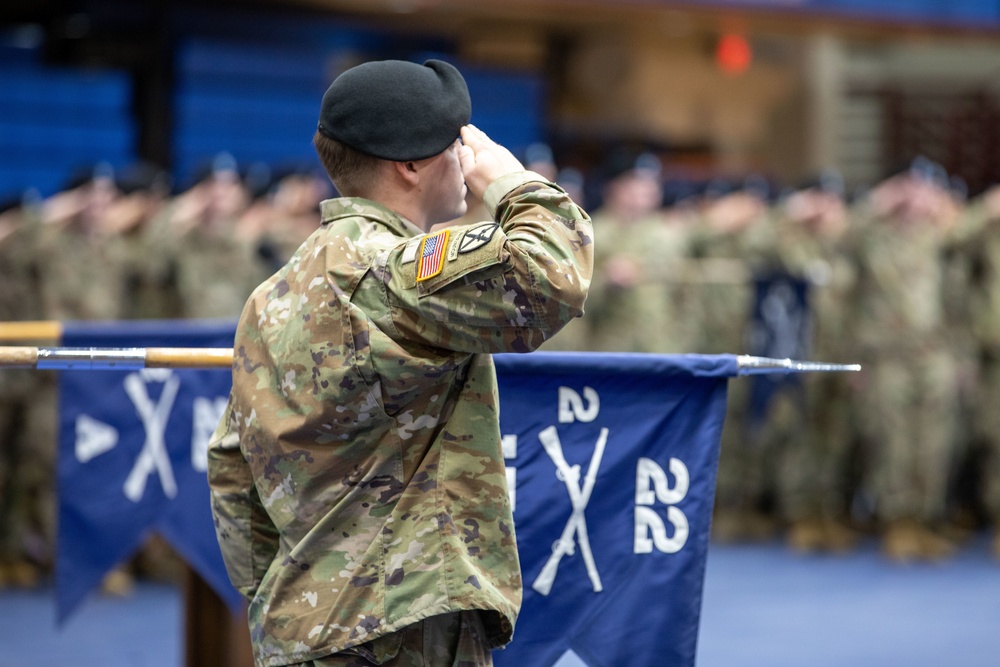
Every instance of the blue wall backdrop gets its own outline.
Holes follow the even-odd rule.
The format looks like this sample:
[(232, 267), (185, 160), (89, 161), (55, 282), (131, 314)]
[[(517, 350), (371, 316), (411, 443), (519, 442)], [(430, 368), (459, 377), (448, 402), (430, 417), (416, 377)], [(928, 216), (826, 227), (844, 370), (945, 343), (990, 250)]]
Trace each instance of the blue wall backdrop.
[[(321, 96), (332, 79), (347, 66), (369, 59), (396, 58), (421, 62), (430, 56), (449, 60), (465, 71), (473, 100), (473, 122), (518, 154), (533, 142), (544, 140), (546, 92), (543, 74), (472, 66), (457, 59), (453, 43), (436, 36), (400, 35), (332, 20), (285, 15), (216, 12), (179, 12), (171, 17), (173, 81), (169, 96), (171, 127), (161, 130), (169, 134), (172, 173), (176, 189), (184, 189), (220, 153), (231, 153), (242, 170), (261, 163), (273, 169), (320, 166), (311, 145)], [(15, 32), (0, 33), (0, 198), (17, 197), (32, 189), (44, 198), (57, 192), (76, 170), (103, 161), (118, 169), (138, 160), (139, 121), (133, 112), (133, 74), (125, 69), (92, 69), (46, 64), (41, 36), (26, 45)]]
[[(452, 60), (466, 72), (473, 98), (474, 122), (518, 154), (532, 142), (546, 140), (546, 83), (543, 73), (481, 68), (457, 61), (455, 45), (441, 35), (405, 35), (322, 16), (280, 12), (171, 9), (166, 13), (174, 84), (168, 95), (173, 126), (162, 130), (170, 137), (171, 168), (177, 187), (187, 186), (197, 170), (221, 151), (232, 153), (242, 168), (259, 161), (276, 168), (306, 165), (318, 166), (310, 144), (320, 95), (334, 75), (346, 64), (362, 59), (399, 58), (419, 61), (430, 55)], [(138, 137), (158, 129), (136, 126), (133, 73), (125, 69), (54, 66), (43, 61), (44, 34), (26, 46), (13, 27), (0, 31), (0, 198), (7, 199), (34, 188), (42, 197), (56, 193), (76, 169), (104, 160), (119, 169), (138, 158)], [(1000, 28), (1000, 1), (987, 0), (695, 0), (699, 5), (744, 10), (771, 10), (788, 14), (995, 30)], [(115, 21), (107, 6), (99, 5), (94, 20)], [(83, 0), (82, 7), (99, 2)]]
[(1000, 4), (994, 0), (727, 0), (696, 0), (695, 4), (746, 9), (758, 9), (775, 10), (793, 14), (803, 14), (897, 22), (918, 22), (931, 25), (949, 25), (979, 28), (1000, 27)]
[(58, 191), (76, 169), (102, 161), (119, 168), (135, 160), (135, 127), (131, 112), (132, 85), (128, 74), (122, 71), (51, 67), (42, 64), (37, 50), (0, 44), (0, 197), (12, 196), (33, 188), (46, 196)]

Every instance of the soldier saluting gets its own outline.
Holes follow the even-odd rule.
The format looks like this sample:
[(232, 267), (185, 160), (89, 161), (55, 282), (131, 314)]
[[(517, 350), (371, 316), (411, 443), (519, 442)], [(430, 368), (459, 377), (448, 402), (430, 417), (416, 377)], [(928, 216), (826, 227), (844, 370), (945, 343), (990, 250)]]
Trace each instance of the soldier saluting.
[[(511, 153), (470, 124), (471, 104), (464, 77), (450, 64), (431, 59), (422, 65), (400, 61), (367, 62), (340, 74), (324, 95), (314, 145), (337, 190), (345, 196), (322, 203), (322, 223), (283, 268), (253, 292), (238, 323), (230, 404), (209, 448), (209, 478), (219, 541), (232, 582), (249, 600), (249, 622), (257, 665), (491, 665), (490, 650), (510, 642), (521, 599), (521, 578), (500, 442), (496, 375), (489, 352), (531, 352), (582, 312), (592, 272), (593, 233), (589, 217), (556, 185), (523, 167)], [(482, 200), (493, 219), (459, 226), (439, 227), (465, 213), (467, 190)]]

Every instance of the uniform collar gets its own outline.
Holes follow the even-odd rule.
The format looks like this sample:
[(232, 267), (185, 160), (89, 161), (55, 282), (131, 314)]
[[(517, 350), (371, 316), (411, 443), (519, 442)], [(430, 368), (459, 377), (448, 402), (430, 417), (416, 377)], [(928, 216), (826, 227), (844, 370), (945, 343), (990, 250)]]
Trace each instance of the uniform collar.
[(349, 217), (363, 217), (387, 227), (396, 234), (408, 238), (414, 237), (425, 233), (421, 229), (392, 210), (372, 200), (361, 198), (344, 197), (335, 199), (324, 200), (321, 204), (322, 225), (326, 225), (338, 220)]

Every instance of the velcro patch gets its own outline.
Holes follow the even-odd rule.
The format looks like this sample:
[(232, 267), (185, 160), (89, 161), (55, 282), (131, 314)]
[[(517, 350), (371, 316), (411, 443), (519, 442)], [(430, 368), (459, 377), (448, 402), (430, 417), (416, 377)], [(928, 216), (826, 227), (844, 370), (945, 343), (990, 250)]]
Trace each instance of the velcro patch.
[(416, 277), (417, 282), (423, 281), (438, 275), (442, 270), (444, 266), (450, 230), (446, 229), (424, 237), (421, 244), (420, 258), (417, 266)]
[(487, 222), (472, 227), (465, 232), (458, 244), (458, 253), (465, 253), (471, 252), (486, 245), (491, 239), (499, 227), (499, 224), (495, 222)]
[(415, 239), (406, 244), (401, 260), (401, 264), (413, 263), (416, 259), (417, 253), (421, 243), (421, 239)]

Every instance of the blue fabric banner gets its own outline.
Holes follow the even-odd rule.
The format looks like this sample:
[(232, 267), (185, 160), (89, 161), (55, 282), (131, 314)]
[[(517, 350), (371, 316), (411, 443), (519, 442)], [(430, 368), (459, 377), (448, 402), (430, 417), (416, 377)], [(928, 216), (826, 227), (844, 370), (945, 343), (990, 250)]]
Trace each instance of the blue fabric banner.
[[(754, 279), (754, 296), (747, 339), (748, 354), (763, 357), (781, 359), (809, 359), (811, 355), (813, 332), (813, 320), (810, 283), (804, 278), (782, 271), (773, 271), (756, 275)], [(749, 377), (746, 442), (755, 442), (760, 429), (768, 419), (772, 403), (779, 394), (787, 392), (799, 406), (800, 411), (805, 411), (802, 375), (772, 373)]]
[(512, 645), (493, 654), (498, 667), (528, 665), (570, 667), (669, 667), (694, 665), (702, 591), (728, 378), (738, 374), (735, 356), (661, 355), (536, 354), (525, 356), (497, 355), (502, 431), (524, 582), (524, 598)]
[[(537, 353), (529, 355), (497, 355), (503, 444), (524, 578), (524, 602), (512, 645), (494, 655), (497, 665), (580, 666), (690, 666), (694, 661), (727, 381), (739, 372), (734, 355), (672, 355)], [(64, 620), (112, 567), (134, 553), (150, 530), (159, 531), (216, 592), (235, 606), (240, 599), (229, 584), (212, 526), (205, 472), (207, 442), (221, 414), (231, 383), (229, 370), (146, 369), (134, 371), (65, 371), (61, 373), (60, 514), (57, 572), (58, 614)], [(63, 342), (66, 347), (231, 347), (233, 324), (206, 326), (173, 322), (67, 326)]]
[[(56, 574), (57, 616), (63, 622), (114, 566), (132, 556), (151, 531), (159, 532), (221, 597), (235, 607), (241, 598), (229, 583), (214, 532), (206, 476), (208, 440), (220, 418), (231, 386), (231, 370), (148, 369), (132, 371), (64, 371), (60, 373), (60, 424), (58, 478), (59, 510)], [(65, 347), (233, 347), (234, 323), (188, 324), (177, 322), (139, 322), (115, 324), (66, 324), (62, 342)]]

